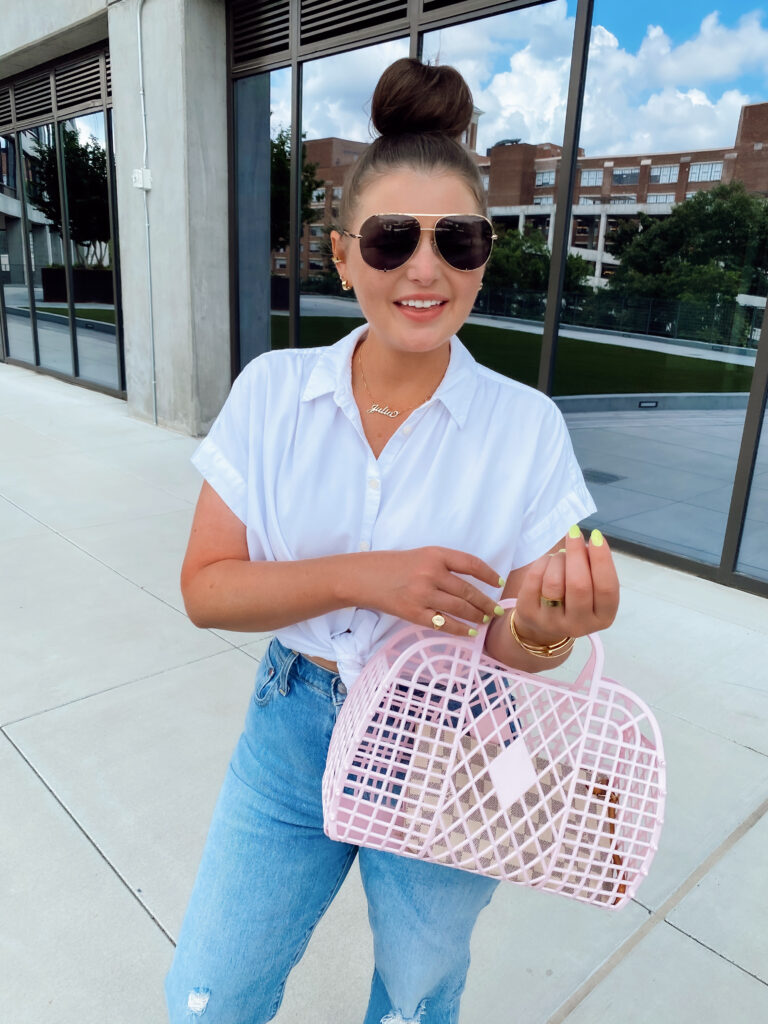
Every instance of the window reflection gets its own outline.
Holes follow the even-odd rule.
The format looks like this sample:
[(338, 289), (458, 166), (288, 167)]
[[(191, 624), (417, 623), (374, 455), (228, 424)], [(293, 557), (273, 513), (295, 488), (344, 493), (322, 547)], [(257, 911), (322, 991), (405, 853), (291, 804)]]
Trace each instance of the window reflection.
[(339, 207), (347, 173), (374, 137), (369, 125), (370, 99), (380, 75), (395, 60), (408, 56), (408, 40), (402, 39), (362, 48), (307, 63), (304, 68), (303, 91), (303, 132), (306, 139), (303, 160), (303, 196), (301, 250), (301, 344), (309, 347), (336, 342), (362, 321), (362, 313), (353, 293), (342, 292), (339, 277), (331, 260), (330, 230), (338, 224)]
[[(504, 374), (534, 385), (537, 380), (554, 226), (554, 206), (559, 177), (559, 161), (564, 133), (568, 75), (573, 39), (575, 5), (562, 2), (519, 10), (430, 32), (424, 35), (423, 60), (453, 65), (464, 75), (472, 91), (475, 105), (474, 117), (463, 141), (474, 154), (481, 171), (487, 178), (489, 211), (498, 236), (473, 313), (460, 335), (477, 360)], [(569, 282), (584, 267), (572, 256), (569, 266)]]
[(114, 294), (107, 161), (106, 127), (104, 112), (99, 112), (68, 119), (60, 125), (60, 142), (63, 155), (72, 288), (76, 338), (80, 377), (115, 388), (119, 387), (118, 370), (115, 298)]
[(768, 581), (768, 412), (764, 417), (761, 438), (758, 448), (736, 569), (740, 572), (755, 578)]
[[(578, 206), (571, 219), (571, 246), (589, 269), (583, 288), (565, 293), (553, 390), (567, 418), (574, 446), (599, 509), (592, 523), (613, 536), (715, 565), (720, 562), (768, 278), (768, 211), (757, 186), (755, 139), (762, 139), (768, 103), (749, 103), (727, 123), (716, 115), (721, 91), (738, 86), (741, 72), (735, 60), (721, 78), (707, 80), (707, 93), (701, 92), (692, 54), (706, 52), (704, 9), (698, 2), (686, 7), (687, 24), (675, 23), (675, 41), (664, 34), (665, 22), (649, 30), (638, 8), (634, 27), (627, 15), (617, 36), (611, 3), (596, 0), (580, 141)], [(620, 51), (627, 70), (618, 82), (612, 58)], [(684, 45), (691, 61), (678, 59)], [(733, 32), (723, 25), (723, 42)]]
[[(19, 136), (26, 197), (26, 211), (28, 230), (29, 275), (32, 281), (40, 365), (69, 375), (73, 373), (72, 349), (68, 313), (62, 237), (62, 210), (58, 174), (58, 163), (53, 124), (47, 124), (20, 132)], [(29, 309), (29, 301), (24, 308)]]
[(10, 357), (34, 364), (35, 356), (32, 319), (29, 307), (29, 292), (23, 229), (22, 210), (18, 184), (16, 138), (12, 135), (0, 136), (0, 167), (2, 171), (2, 204), (0, 208), (0, 275), (6, 319), (8, 353)]

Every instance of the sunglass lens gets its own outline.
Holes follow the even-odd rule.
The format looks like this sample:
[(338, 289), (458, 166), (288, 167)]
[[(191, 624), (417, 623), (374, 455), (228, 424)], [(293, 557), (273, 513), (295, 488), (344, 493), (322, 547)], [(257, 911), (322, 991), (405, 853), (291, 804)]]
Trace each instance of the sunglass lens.
[(411, 256), (417, 247), (420, 235), (420, 224), (415, 218), (397, 215), (374, 215), (366, 220), (360, 228), (360, 248), (362, 257), (366, 263), (375, 269), (383, 271), (393, 270), (403, 265)]
[(471, 215), (440, 218), (435, 227), (435, 243), (442, 257), (455, 269), (467, 271), (478, 269), (486, 263), (490, 255), (492, 244), (492, 226), (484, 217)]

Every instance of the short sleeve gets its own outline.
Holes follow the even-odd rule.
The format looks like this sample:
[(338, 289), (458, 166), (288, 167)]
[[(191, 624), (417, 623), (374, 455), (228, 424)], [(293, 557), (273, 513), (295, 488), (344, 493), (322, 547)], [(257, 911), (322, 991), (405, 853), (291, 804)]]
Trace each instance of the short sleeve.
[(239, 519), (247, 525), (248, 505), (248, 471), (252, 438), (252, 421), (254, 410), (254, 380), (257, 360), (253, 360), (241, 373), (235, 381), (226, 401), (208, 434), (192, 455), (191, 461), (209, 484)]
[(547, 402), (547, 410), (541, 420), (533, 459), (530, 466), (527, 492), (525, 496), (522, 522), (513, 562), (515, 568), (528, 564), (548, 551), (572, 526), (596, 511), (596, 506), (587, 488), (573, 449), (564, 418), (552, 400)]

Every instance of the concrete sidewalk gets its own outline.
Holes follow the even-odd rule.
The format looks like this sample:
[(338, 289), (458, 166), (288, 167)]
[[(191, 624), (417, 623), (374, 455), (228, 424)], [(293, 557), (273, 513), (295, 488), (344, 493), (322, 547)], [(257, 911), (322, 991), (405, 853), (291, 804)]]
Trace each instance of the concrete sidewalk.
[[(200, 481), (188, 460), (196, 441), (131, 419), (120, 401), (0, 363), (0, 864), (0, 1019), (15, 1024), (164, 1024), (162, 986), (220, 783), (245, 712), (265, 637), (195, 629), (184, 614), (177, 578)], [(461, 1024), (757, 1024), (768, 1019), (768, 672), (768, 604), (763, 600), (629, 557), (617, 556), (624, 587), (620, 617), (606, 638), (608, 673), (640, 693), (656, 710), (666, 745), (669, 797), (661, 848), (637, 900), (616, 915), (513, 886), (502, 886), (477, 926)], [(360, 878), (353, 870), (291, 978), (277, 1024), (361, 1024), (373, 962)]]

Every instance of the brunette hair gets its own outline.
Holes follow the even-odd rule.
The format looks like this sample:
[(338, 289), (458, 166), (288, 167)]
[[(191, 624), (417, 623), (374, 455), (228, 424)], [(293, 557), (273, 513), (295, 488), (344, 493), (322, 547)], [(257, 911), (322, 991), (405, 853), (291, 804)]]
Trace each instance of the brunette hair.
[(478, 166), (458, 139), (470, 123), (473, 111), (473, 99), (468, 86), (458, 71), (451, 66), (430, 66), (410, 58), (402, 58), (388, 67), (381, 76), (374, 92), (371, 105), (371, 120), (379, 135), (353, 166), (345, 182), (339, 213), (340, 225), (349, 228), (360, 195), (373, 178), (404, 166), (422, 172), (447, 171), (459, 175), (473, 194), (481, 211), (486, 214), (486, 195)]

